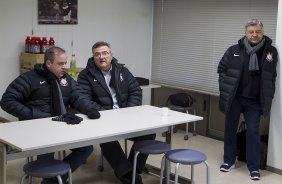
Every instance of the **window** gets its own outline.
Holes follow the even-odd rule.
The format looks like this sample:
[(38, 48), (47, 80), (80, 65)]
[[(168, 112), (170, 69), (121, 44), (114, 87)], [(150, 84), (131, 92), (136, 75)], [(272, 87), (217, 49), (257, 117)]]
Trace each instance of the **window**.
[(152, 68), (151, 81), (165, 86), (194, 91), (206, 94), (219, 95), (218, 86), (218, 81), (217, 66), (221, 58), (228, 47), (236, 43), (240, 38), (244, 36), (245, 23), (252, 18), (257, 18), (264, 24), (265, 34), (269, 36), (275, 44), (275, 38), (277, 15), (278, 0), (236, 0), (173, 0), (154, 0), (154, 18)]

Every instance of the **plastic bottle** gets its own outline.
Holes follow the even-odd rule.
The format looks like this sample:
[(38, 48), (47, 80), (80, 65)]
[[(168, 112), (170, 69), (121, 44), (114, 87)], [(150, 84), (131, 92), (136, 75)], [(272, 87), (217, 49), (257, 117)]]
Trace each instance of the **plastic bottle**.
[(50, 37), (49, 42), (49, 48), (55, 46), (55, 42), (53, 38), (54, 37)]
[(28, 53), (30, 52), (31, 41), (30, 36), (27, 36), (25, 40), (25, 52)]
[(76, 59), (75, 54), (72, 54), (72, 56), (70, 62), (70, 68), (72, 69), (76, 68)]
[(35, 38), (33, 35), (31, 38), (31, 43), (29, 49), (29, 53), (34, 53), (35, 42)]
[(48, 48), (47, 38), (45, 37), (42, 38), (42, 39), (40, 51), (41, 53), (45, 53)]
[(41, 40), (40, 37), (35, 37), (34, 48), (34, 52), (32, 52), (36, 54), (40, 53), (40, 44)]

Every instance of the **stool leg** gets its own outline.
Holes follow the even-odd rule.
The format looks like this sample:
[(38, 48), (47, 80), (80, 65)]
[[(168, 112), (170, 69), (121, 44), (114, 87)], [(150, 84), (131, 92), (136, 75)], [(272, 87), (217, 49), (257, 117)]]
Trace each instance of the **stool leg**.
[(207, 184), (210, 184), (210, 169), (209, 165), (207, 161), (204, 162), (207, 168)]
[(137, 157), (139, 153), (140, 152), (135, 151), (134, 156), (133, 169), (132, 180), (132, 184), (135, 184), (135, 179), (136, 171), (137, 161)]
[[(196, 121), (194, 121), (193, 124), (194, 129), (193, 136), (196, 136), (197, 135), (196, 130)], [(194, 107), (194, 111), (193, 112), (195, 116), (196, 114), (196, 109)]]
[(188, 140), (189, 139), (188, 134), (188, 126), (189, 126), (187, 122), (186, 124), (186, 129), (185, 133), (184, 140)]
[(178, 184), (178, 180), (179, 168), (180, 163), (177, 163), (175, 169), (175, 182), (173, 183)]
[[(189, 125), (187, 121), (186, 125), (186, 129), (185, 133), (184, 140), (188, 140), (189, 139), (188, 135), (189, 129)], [(189, 110), (187, 108), (186, 113), (189, 114)]]
[(24, 181), (27, 176), (26, 174), (21, 177), (21, 181), (20, 184), (24, 184)]
[(100, 160), (100, 164), (98, 165), (98, 169), (101, 173), (104, 169), (103, 164), (103, 154), (101, 150)]
[(166, 164), (165, 168), (166, 176), (166, 184), (169, 184), (170, 182), (170, 170), (171, 172), (170, 162), (167, 158), (165, 161), (165, 166)]
[(160, 184), (162, 184), (164, 176), (163, 178), (164, 173), (163, 175), (165, 168), (165, 159), (166, 161), (165, 156), (163, 156), (161, 161), (161, 165), (160, 176)]
[(194, 165), (191, 165), (191, 184), (194, 184)]
[(72, 173), (71, 168), (68, 173), (68, 184), (72, 184)]
[(125, 155), (128, 156), (127, 147), (127, 139), (125, 139), (124, 142), (125, 151)]
[(57, 179), (59, 183), (59, 184), (63, 184), (62, 179), (60, 175), (59, 176), (58, 174)]

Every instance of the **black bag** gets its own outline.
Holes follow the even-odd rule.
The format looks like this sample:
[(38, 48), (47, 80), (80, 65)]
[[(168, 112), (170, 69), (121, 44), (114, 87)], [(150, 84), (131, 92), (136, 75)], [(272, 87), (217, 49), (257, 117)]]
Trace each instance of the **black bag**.
[[(246, 124), (243, 120), (240, 124), (236, 136), (237, 134), (237, 160), (244, 162), (246, 162)], [(261, 135), (260, 138), (261, 141), (260, 146), (261, 157), (260, 160), (260, 169), (265, 169), (266, 167), (267, 157), (268, 139), (268, 135)]]
[(246, 124), (243, 120), (240, 124), (238, 129), (237, 132), (236, 137), (237, 135), (237, 160), (244, 162), (246, 162)]
[(178, 94), (173, 94), (169, 96), (168, 101), (173, 105), (175, 105), (183, 107), (189, 107), (193, 105), (194, 101), (193, 97), (190, 95), (186, 93), (176, 93)]

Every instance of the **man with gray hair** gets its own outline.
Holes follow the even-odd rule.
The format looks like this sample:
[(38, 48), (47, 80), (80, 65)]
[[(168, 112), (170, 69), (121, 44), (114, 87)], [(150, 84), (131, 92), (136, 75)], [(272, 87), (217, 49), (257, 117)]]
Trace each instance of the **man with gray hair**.
[(276, 68), (278, 60), (278, 54), (276, 48), (272, 46), (272, 40), (264, 34), (263, 24), (258, 19), (252, 19), (245, 24), (245, 36), (240, 39), (236, 45), (229, 47), (218, 64), (219, 84), (220, 95), (219, 102), (219, 108), (225, 115), (224, 153), (224, 162), (220, 167), (220, 171), (224, 172), (228, 172), (235, 167), (237, 148), (236, 133), (241, 112), (243, 114), (246, 124), (246, 160), (251, 180), (260, 180), (260, 174), (259, 170), (260, 166), (260, 119), (261, 115), (265, 116), (269, 115), (275, 90)]

